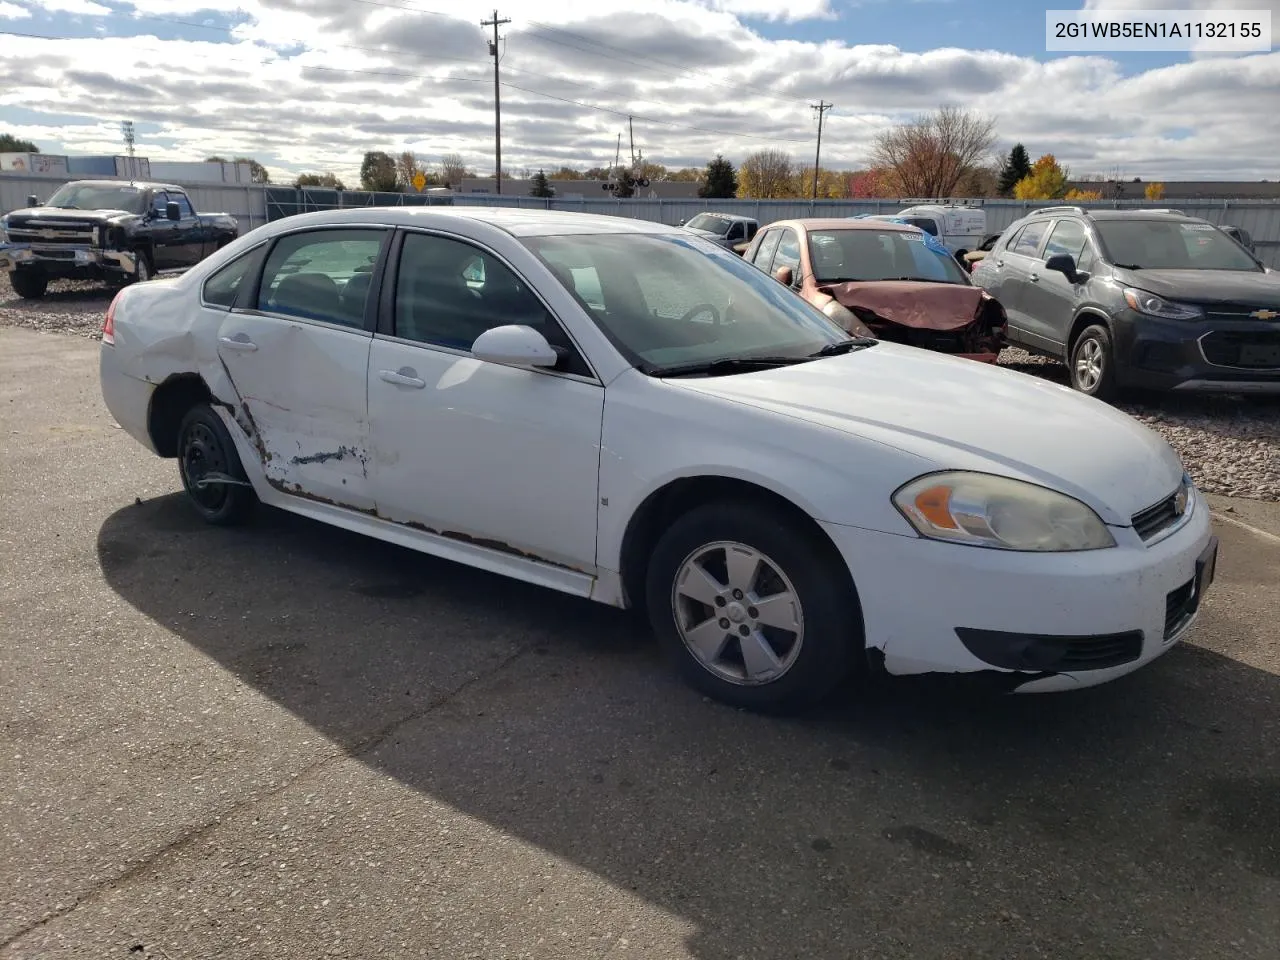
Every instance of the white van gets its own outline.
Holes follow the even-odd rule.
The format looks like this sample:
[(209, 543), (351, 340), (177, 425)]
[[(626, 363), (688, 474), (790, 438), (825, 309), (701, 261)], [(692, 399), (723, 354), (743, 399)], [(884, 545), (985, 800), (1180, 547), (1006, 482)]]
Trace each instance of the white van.
[(958, 258), (980, 247), (988, 236), (986, 210), (980, 207), (951, 204), (924, 204), (906, 208), (894, 215), (936, 237)]

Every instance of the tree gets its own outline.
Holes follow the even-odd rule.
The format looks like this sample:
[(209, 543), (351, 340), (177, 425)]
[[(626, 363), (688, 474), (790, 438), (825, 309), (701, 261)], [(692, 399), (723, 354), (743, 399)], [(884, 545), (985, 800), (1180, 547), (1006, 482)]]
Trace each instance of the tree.
[(969, 169), (962, 177), (957, 187), (957, 196), (977, 198), (994, 197), (999, 195), (999, 183), (1002, 167), (995, 165), (990, 166), (976, 166)]
[(883, 171), (876, 169), (858, 171), (848, 175), (848, 196), (856, 199), (887, 197), (886, 180)]
[(1144, 193), (1147, 200), (1156, 201), (1163, 199), (1165, 191), (1164, 183), (1158, 182), (1147, 183)]
[(1068, 171), (1061, 167), (1052, 154), (1045, 154), (1038, 159), (1032, 167), (1030, 173), (1014, 186), (1014, 196), (1021, 200), (1036, 200), (1059, 199), (1065, 195)]
[(1102, 191), (1090, 190), (1081, 190), (1073, 188), (1067, 191), (1062, 200), (1083, 202), (1103, 200)]
[(706, 168), (686, 167), (675, 171), (669, 172), (667, 179), (674, 182), (702, 182), (706, 175)]
[(396, 172), (396, 181), (401, 190), (406, 191), (413, 188), (413, 181), (418, 172), (424, 172), (415, 153), (407, 150), (397, 155), (395, 162)]
[[(848, 179), (847, 174), (819, 167), (817, 198), (822, 199), (843, 199), (848, 197)], [(795, 197), (812, 197), (814, 180), (814, 167), (801, 167), (795, 172), (792, 190)]]
[(547, 176), (551, 180), (558, 180), (563, 181), (580, 180), (584, 178), (581, 172), (567, 166), (562, 166)]
[(904, 125), (879, 133), (873, 143), (872, 158), (875, 165), (884, 169), (899, 195), (932, 198), (953, 196), (963, 176), (988, 156), (995, 142), (994, 120), (949, 105)]
[(1007, 197), (1011, 195), (1015, 185), (1031, 172), (1031, 163), (1025, 147), (1021, 143), (1017, 143), (1012, 148), (1000, 171), (998, 186), (999, 195)]
[(295, 183), (295, 187), (299, 188), (310, 187), (317, 187), (342, 191), (346, 189), (342, 181), (330, 172), (322, 174), (300, 174)]
[(764, 149), (749, 155), (740, 166), (738, 174), (738, 196), (746, 198), (770, 199), (791, 197), (795, 195), (794, 182), (795, 168), (791, 157), (785, 152), (775, 149)]
[(39, 148), (31, 141), (24, 139), (20, 139), (10, 134), (0, 134), (0, 153), (40, 153)]
[(210, 156), (204, 162), (233, 163), (238, 164), (247, 163), (250, 167), (252, 182), (265, 184), (270, 182), (269, 173), (263, 165), (253, 158), (242, 156), (236, 157), (229, 161), (225, 158), (220, 156)]
[(698, 192), (699, 197), (709, 199), (722, 199), (736, 197), (738, 189), (738, 177), (733, 164), (718, 153), (707, 165)]
[(367, 151), (364, 156), (360, 171), (361, 185), (364, 190), (376, 192), (395, 192), (397, 184), (397, 168), (396, 161), (384, 151)]
[(626, 199), (634, 196), (636, 187), (636, 180), (631, 171), (620, 166), (612, 178), (614, 185), (612, 192), (614, 197), (621, 199)]
[(636, 175), (641, 178), (653, 181), (668, 180), (668, 169), (663, 165), (655, 162), (647, 161), (641, 161), (636, 171)]
[(441, 158), (440, 171), (440, 176), (444, 185), (456, 190), (460, 187), (461, 181), (465, 178), (474, 177), (474, 172), (467, 167), (462, 156), (456, 153), (448, 153)]
[(542, 198), (548, 198), (555, 195), (555, 191), (550, 185), (549, 180), (544, 170), (539, 169), (532, 179), (532, 185), (530, 191), (531, 196)]

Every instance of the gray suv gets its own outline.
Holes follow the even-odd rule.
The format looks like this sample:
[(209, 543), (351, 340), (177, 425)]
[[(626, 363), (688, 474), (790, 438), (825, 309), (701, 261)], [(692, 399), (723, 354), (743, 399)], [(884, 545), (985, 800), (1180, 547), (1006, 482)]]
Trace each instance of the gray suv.
[(1270, 273), (1250, 251), (1210, 222), (1167, 209), (1092, 210), (1063, 206), (1038, 210), (1012, 224), (972, 273), (973, 282), (1001, 301), (1008, 317), (1008, 343), (1067, 362), (1072, 387), (1081, 392), (1107, 401), (1126, 388), (1159, 390), (1280, 393), (1280, 274)]

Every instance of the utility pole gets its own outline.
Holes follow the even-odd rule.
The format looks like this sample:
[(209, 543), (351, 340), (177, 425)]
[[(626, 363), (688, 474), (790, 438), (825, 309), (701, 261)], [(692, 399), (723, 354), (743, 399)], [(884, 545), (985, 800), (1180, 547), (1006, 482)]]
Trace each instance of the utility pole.
[(632, 122), (633, 119), (630, 115), (628, 119), (630, 145), (631, 163), (633, 170), (636, 165), (636, 160), (633, 125)]
[(509, 18), (499, 19), (498, 12), (495, 8), (492, 20), (481, 21), (481, 27), (493, 26), (493, 39), (489, 44), (494, 63), (495, 123), (495, 170), (496, 192), (501, 195), (502, 189), (500, 97), (499, 60), (499, 37), (498, 30), (499, 26), (512, 22)]
[(831, 109), (833, 104), (820, 100), (819, 104), (812, 107), (817, 112), (818, 120), (817, 150), (816, 152), (812, 199), (817, 200), (820, 166), (820, 155), (823, 123), (823, 119), (826, 111)]

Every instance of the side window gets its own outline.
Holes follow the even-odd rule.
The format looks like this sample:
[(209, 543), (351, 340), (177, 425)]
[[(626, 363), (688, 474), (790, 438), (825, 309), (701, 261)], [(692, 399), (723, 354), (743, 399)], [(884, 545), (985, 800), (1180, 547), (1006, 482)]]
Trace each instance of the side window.
[(206, 279), (202, 292), (202, 298), (207, 305), (230, 309), (234, 304), (240, 287), (252, 266), (257, 260), (257, 251), (251, 251), (233, 260), (216, 271)]
[[(560, 349), (566, 358), (558, 369), (589, 376), (591, 372), (560, 325), (524, 281), (497, 258), (463, 241), (428, 234), (412, 233), (405, 237), (397, 272), (394, 319), (394, 335), (420, 343), (469, 350), (477, 337), (489, 329), (510, 324), (528, 325), (541, 332), (551, 345)], [(589, 304), (601, 294), (593, 272), (566, 271), (573, 289)]]
[(936, 222), (932, 218), (918, 217), (910, 217), (906, 219), (908, 223), (921, 229), (930, 235), (934, 236), (938, 236), (938, 230)]
[(775, 274), (778, 269), (784, 266), (791, 266), (795, 279), (799, 280), (800, 262), (800, 248), (798, 236), (793, 228), (784, 228), (780, 233), (780, 241), (770, 272)]
[(187, 196), (184, 194), (174, 194), (170, 198), (178, 204), (180, 212), (181, 219), (189, 219), (194, 218), (195, 214)]
[(759, 243), (753, 263), (763, 270), (768, 271), (781, 237), (781, 230), (767, 230)]
[(1095, 254), (1092, 244), (1086, 236), (1080, 255), (1077, 257), (1076, 264), (1077, 270), (1082, 271), (1089, 271), (1093, 266), (1095, 259)]
[(276, 242), (266, 262), (257, 304), (259, 310), (296, 318), (326, 322), (356, 328), (364, 328), (365, 309), (374, 268), (386, 231), (374, 229), (333, 229), (287, 235)]
[(1054, 227), (1042, 255), (1046, 261), (1051, 256), (1062, 254), (1069, 255), (1078, 263), (1086, 241), (1085, 227), (1078, 221), (1067, 219), (1059, 220)]
[(1050, 225), (1049, 221), (1029, 223), (1023, 228), (1018, 237), (1010, 246), (1010, 252), (1032, 257), (1036, 255), (1041, 240)]
[(162, 218), (165, 216), (167, 203), (169, 199), (168, 193), (162, 191), (158, 191), (153, 194), (152, 210), (155, 215)]
[(747, 224), (747, 239), (749, 240), (754, 239), (758, 231), (758, 224), (753, 221)]
[(1015, 231), (1005, 234), (1001, 239), (997, 240), (996, 245), (1003, 244), (1003, 248), (1007, 251), (1012, 251), (1026, 228), (1025, 225)]

